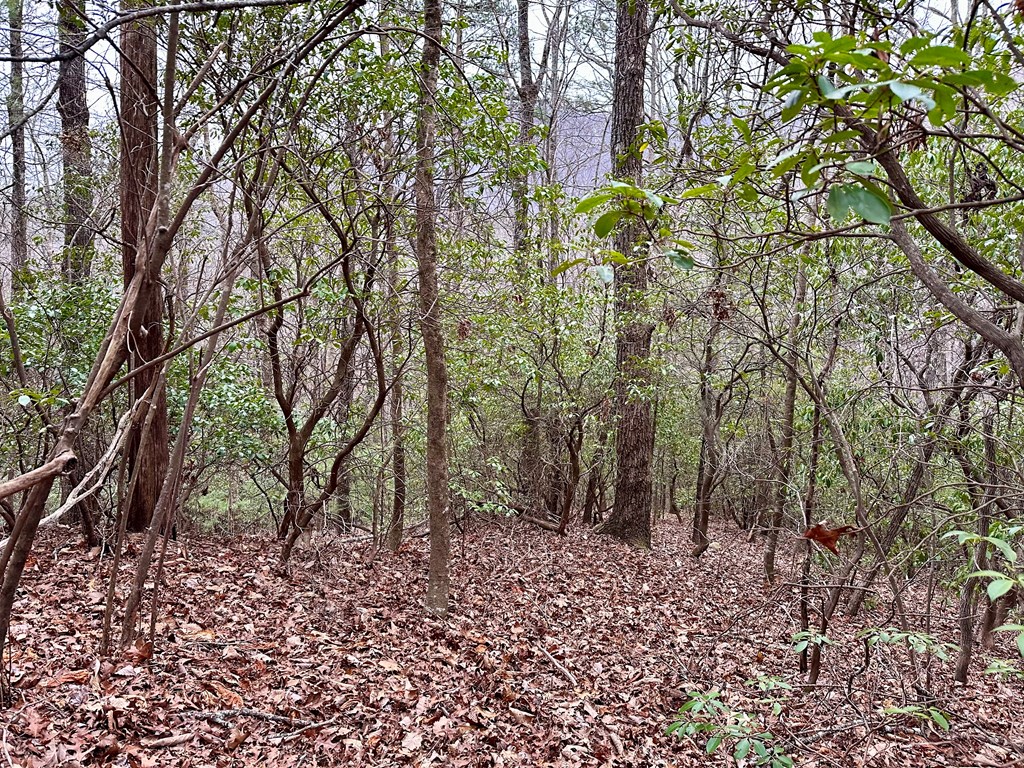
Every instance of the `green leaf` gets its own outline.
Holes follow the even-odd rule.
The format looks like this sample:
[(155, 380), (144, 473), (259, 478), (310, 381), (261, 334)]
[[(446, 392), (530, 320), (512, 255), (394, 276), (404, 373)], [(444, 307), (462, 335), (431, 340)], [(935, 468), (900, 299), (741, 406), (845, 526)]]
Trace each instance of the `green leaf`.
[(818, 162), (818, 158), (817, 153), (812, 150), (805, 160), (800, 170), (801, 180), (806, 188), (810, 188), (815, 186), (820, 176), (820, 170), (821, 166)]
[(749, 142), (751, 138), (751, 131), (748, 122), (738, 117), (734, 117), (732, 120), (734, 127), (738, 130), (745, 140)]
[(721, 744), (723, 740), (723, 736), (714, 736), (709, 739), (706, 748), (706, 754), (710, 755), (714, 753)]
[(614, 195), (610, 193), (599, 193), (587, 196), (578, 202), (575, 209), (575, 213), (580, 214), (585, 214), (590, 212), (604, 203), (612, 199)]
[(694, 261), (691, 255), (684, 251), (676, 249), (666, 250), (666, 255), (672, 264), (684, 271), (691, 271), (694, 265)]
[(943, 731), (950, 731), (950, 726), (949, 721), (943, 713), (937, 709), (932, 709), (928, 710), (933, 721), (936, 722)]
[(593, 229), (598, 238), (606, 238), (626, 212), (622, 210), (613, 210), (605, 213), (596, 220)]
[(1017, 89), (1020, 84), (1012, 77), (1001, 72), (992, 72), (992, 80), (987, 86), (987, 90), (994, 95), (1005, 95)]
[(990, 600), (994, 601), (1006, 594), (1015, 586), (1015, 582), (1008, 579), (999, 579), (989, 583), (987, 590), (988, 595)]
[(975, 571), (968, 575), (968, 578), (980, 578), (1003, 579), (1009, 578), (1004, 574), (1000, 572), (992, 570), (982, 570), (980, 571)]
[(719, 187), (719, 185), (715, 183), (710, 183), (684, 191), (680, 196), (681, 199), (688, 199), (696, 197), (700, 197), (716, 191)]
[(849, 206), (866, 221), (877, 224), (889, 224), (892, 213), (889, 202), (877, 192), (858, 185), (851, 185), (848, 194)]
[(877, 171), (877, 167), (873, 161), (853, 161), (846, 164), (846, 168), (853, 173), (864, 176), (874, 176)]
[(801, 90), (792, 92), (784, 103), (781, 115), (782, 122), (786, 123), (793, 119), (801, 110), (806, 94)]
[(894, 95), (902, 101), (914, 100), (920, 103), (927, 109), (932, 109), (935, 105), (935, 101), (929, 96), (919, 87), (912, 84), (901, 82), (893, 82), (889, 86)]
[(576, 265), (588, 263), (588, 260), (584, 258), (579, 258), (567, 261), (560, 264), (550, 272), (552, 277), (556, 277)]
[(828, 213), (835, 222), (841, 223), (846, 219), (850, 206), (848, 191), (850, 185), (841, 185), (830, 188), (827, 204)]
[(748, 755), (751, 745), (749, 739), (742, 739), (737, 744), (734, 751), (734, 757), (737, 761), (742, 760)]
[(1016, 562), (1017, 556), (1015, 551), (1008, 542), (1003, 539), (995, 537), (985, 537), (985, 540), (1000, 550), (1007, 562), (1012, 563)]
[(836, 91), (836, 89), (826, 75), (819, 75), (817, 78), (817, 83), (822, 95), (829, 100)]
[(917, 67), (936, 66), (945, 67), (966, 66), (970, 64), (971, 59), (963, 50), (949, 46), (938, 45), (925, 48), (914, 55), (910, 62), (912, 66)]
[(793, 649), (795, 653), (800, 653), (804, 652), (807, 648), (809, 644), (808, 640), (803, 640), (795, 645)]

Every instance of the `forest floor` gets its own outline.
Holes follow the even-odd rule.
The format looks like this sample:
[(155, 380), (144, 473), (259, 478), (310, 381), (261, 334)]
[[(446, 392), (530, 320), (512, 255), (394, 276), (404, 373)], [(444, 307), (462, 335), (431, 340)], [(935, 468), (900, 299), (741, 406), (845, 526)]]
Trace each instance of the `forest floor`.
[[(659, 526), (653, 553), (630, 551), (611, 540), (577, 531), (565, 538), (509, 521), (479, 521), (453, 541), (453, 606), (448, 620), (426, 619), (420, 601), (425, 588), (426, 542), (414, 539), (397, 555), (369, 556), (364, 546), (328, 544), (298, 552), (287, 576), (276, 571), (277, 547), (260, 538), (172, 542), (155, 643), (109, 660), (96, 656), (109, 561), (83, 551), (66, 529), (46, 531), (37, 545), (16, 608), (11, 672), (17, 700), (1, 717), (0, 767), (118, 766), (730, 766), (735, 739), (707, 758), (706, 735), (694, 740), (665, 733), (689, 691), (719, 689), (728, 712), (713, 721), (756, 733), (768, 729), (797, 766), (1004, 766), (1024, 764), (1024, 687), (981, 674), (989, 657), (978, 659), (968, 687), (952, 684), (953, 660), (930, 659), (931, 704), (949, 720), (948, 732), (930, 718), (884, 711), (916, 701), (905, 651), (898, 645), (877, 644), (867, 660), (858, 630), (893, 620), (880, 612), (834, 621), (818, 687), (804, 691), (792, 646), (798, 626), (795, 589), (782, 583), (769, 591), (762, 585), (762, 546), (731, 528), (714, 531), (715, 546), (696, 563), (689, 557), (687, 531), (673, 521)], [(789, 539), (780, 554), (783, 575), (797, 571), (796, 541)], [(916, 616), (924, 613), (924, 591), (906, 597)], [(944, 641), (954, 641), (952, 620), (931, 630)], [(956, 609), (935, 599), (933, 614), (953, 616)], [(772, 677), (788, 682), (792, 690), (757, 684)], [(135, 563), (128, 557), (121, 580), (125, 584)], [(998, 653), (1012, 658), (1009, 644)]]

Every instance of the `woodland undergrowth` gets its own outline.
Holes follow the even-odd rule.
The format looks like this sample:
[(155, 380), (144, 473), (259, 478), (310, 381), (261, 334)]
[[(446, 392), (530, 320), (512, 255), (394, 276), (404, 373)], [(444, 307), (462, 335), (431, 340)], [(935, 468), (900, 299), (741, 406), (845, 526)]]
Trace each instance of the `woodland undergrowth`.
[[(299, 553), (287, 575), (276, 570), (277, 552), (265, 538), (193, 539), (172, 543), (153, 646), (142, 643), (123, 654), (101, 659), (97, 652), (109, 560), (84, 552), (66, 529), (49, 530), (36, 548), (17, 604), (10, 666), (18, 701), (3, 717), (0, 765), (17, 766), (476, 766), (658, 766), (735, 765), (735, 737), (707, 756), (708, 736), (728, 725), (771, 734), (773, 747), (801, 766), (1009, 766), (1022, 759), (1021, 684), (976, 672), (966, 688), (952, 683), (952, 662), (927, 654), (929, 697), (924, 707), (903, 645), (865, 642), (859, 632), (892, 621), (883, 593), (855, 620), (838, 617), (830, 628), (819, 684), (803, 689), (792, 637), (799, 627), (796, 603), (797, 539), (784, 540), (779, 582), (770, 589), (761, 584), (761, 542), (731, 528), (713, 531), (715, 556), (691, 560), (688, 530), (672, 522), (658, 527), (652, 552), (633, 551), (605, 537), (574, 531), (564, 539), (515, 521), (475, 520), (453, 543), (453, 607), (447, 620), (426, 618), (422, 606), (427, 554), (424, 540), (408, 541), (397, 555), (373, 554), (367, 547), (320, 537)], [(691, 738), (667, 734), (681, 706), (694, 697), (716, 692), (723, 705), (704, 731)], [(939, 642), (955, 638), (953, 623), (936, 619), (929, 629)], [(927, 602), (923, 586), (910, 585), (907, 604), (923, 612)], [(819, 559), (815, 574), (824, 584), (835, 559)], [(939, 711), (949, 730), (921, 712)], [(753, 750), (739, 765), (757, 765)], [(1010, 649), (999, 646), (991, 652), (1010, 658)], [(128, 556), (122, 584), (134, 564)]]

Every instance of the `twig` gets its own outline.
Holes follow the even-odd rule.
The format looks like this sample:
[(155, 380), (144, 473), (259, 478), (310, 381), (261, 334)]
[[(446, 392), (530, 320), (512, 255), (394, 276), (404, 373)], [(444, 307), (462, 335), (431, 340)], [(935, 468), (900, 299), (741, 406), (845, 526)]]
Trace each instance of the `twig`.
[(188, 710), (184, 714), (188, 716), (224, 721), (228, 717), (249, 717), (292, 726), (301, 726), (304, 730), (315, 724), (310, 721), (303, 720), (247, 708), (238, 709), (206, 711), (200, 710)]
[(574, 688), (578, 688), (579, 684), (575, 676), (551, 655), (541, 644), (539, 648), (552, 663), (561, 674), (571, 683)]
[(299, 737), (308, 731), (314, 729), (319, 729), (333, 724), (339, 720), (337, 716), (324, 721), (314, 723), (310, 723), (294, 731), (287, 733), (274, 734), (271, 738), (280, 739), (285, 742), (293, 740)]
[(2, 744), (3, 752), (9, 768), (15, 768), (7, 743), (9, 730), (6, 724), (3, 728), (2, 742), (0, 744)]

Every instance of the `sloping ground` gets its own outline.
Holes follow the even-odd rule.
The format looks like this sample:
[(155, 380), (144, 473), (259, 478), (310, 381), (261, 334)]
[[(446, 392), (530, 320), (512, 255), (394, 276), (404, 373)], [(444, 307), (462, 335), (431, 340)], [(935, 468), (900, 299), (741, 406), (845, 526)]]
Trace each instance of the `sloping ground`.
[[(966, 690), (951, 684), (952, 662), (932, 661), (930, 689), (952, 726), (948, 733), (922, 718), (881, 713), (883, 707), (905, 704), (909, 665), (900, 646), (877, 646), (866, 664), (864, 644), (853, 636), (862, 626), (836, 621), (818, 689), (762, 692), (750, 681), (764, 675), (799, 683), (791, 637), (798, 627), (792, 587), (762, 590), (759, 548), (730, 529), (716, 531), (717, 545), (699, 561), (690, 560), (684, 528), (663, 524), (653, 553), (633, 552), (605, 538), (577, 532), (565, 539), (523, 525), (482, 521), (454, 542), (454, 611), (445, 622), (425, 618), (418, 602), (425, 588), (426, 543), (417, 539), (398, 555), (372, 558), (350, 544), (298, 553), (289, 577), (275, 573), (276, 546), (261, 540), (199, 540), (173, 545), (153, 656), (138, 650), (108, 661), (96, 657), (108, 560), (89, 559), (66, 533), (51, 532), (40, 542), (17, 609), (12, 671), (20, 701), (4, 715), (0, 766), (392, 766), (663, 766), (728, 765), (724, 746), (710, 759), (704, 755), (705, 736), (697, 742), (665, 734), (688, 690), (718, 688), (731, 711), (749, 713), (753, 729), (769, 728), (798, 766), (1011, 765), (1024, 757), (1020, 682), (1000, 683), (977, 672)], [(797, 559), (786, 549), (782, 570), (793, 571)], [(951, 641), (951, 625), (932, 629)]]

